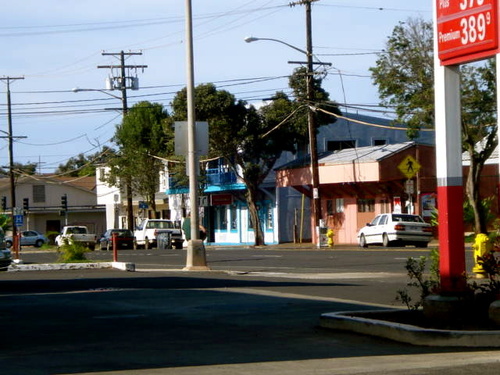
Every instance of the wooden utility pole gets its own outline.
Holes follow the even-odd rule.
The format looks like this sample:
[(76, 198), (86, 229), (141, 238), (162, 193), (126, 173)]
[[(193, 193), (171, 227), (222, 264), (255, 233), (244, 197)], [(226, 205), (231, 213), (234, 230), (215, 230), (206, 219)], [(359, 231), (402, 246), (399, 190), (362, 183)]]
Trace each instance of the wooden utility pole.
[[(8, 119), (8, 135), (7, 137), (9, 141), (9, 172), (11, 195), (11, 209), (12, 231), (13, 247), (16, 261), (19, 259), (19, 245), (17, 235), (17, 227), (14, 219), (16, 214), (16, 204), (15, 181), (13, 166), (14, 163), (13, 158), (13, 141), (12, 120), (11, 103), (10, 82), (16, 80), (21, 80), (25, 77), (2, 77), (0, 80), (6, 82), (7, 88), (7, 97)], [(20, 136), (15, 138), (21, 138)]]
[[(120, 76), (116, 77), (112, 76), (111, 89), (117, 89), (121, 91), (122, 95), (121, 102), (122, 100), (122, 106), (123, 120), (128, 112), (127, 93), (127, 89), (137, 89), (133, 83), (133, 77), (127, 76), (127, 72), (131, 69), (142, 69), (147, 68), (147, 65), (126, 65), (125, 60), (126, 56), (138, 55), (142, 55), (142, 52), (129, 52), (119, 51), (121, 52), (113, 53), (103, 52), (102, 56), (118, 56), (120, 61), (120, 65), (101, 65), (97, 68), (118, 69), (120, 70)], [(135, 223), (133, 211), (133, 196), (130, 178), (128, 175), (126, 183), (127, 213), (127, 224), (129, 230), (134, 231)]]
[(320, 186), (318, 160), (317, 143), (316, 130), (317, 126), (316, 115), (313, 109), (315, 99), (314, 80), (313, 82), (314, 74), (313, 52), (312, 39), (312, 26), (311, 3), (319, 0), (301, 0), (296, 2), (290, 3), (290, 6), (301, 5), (305, 5), (306, 13), (306, 45), (307, 67), (307, 78), (306, 76), (307, 87), (306, 96), (307, 94), (308, 116), (308, 130), (310, 154), (311, 173), (312, 179), (311, 183), (312, 195), (312, 203), (313, 231), (312, 236), (314, 241), (320, 246), (319, 235), (319, 230), (321, 223), (322, 216), (320, 190)]

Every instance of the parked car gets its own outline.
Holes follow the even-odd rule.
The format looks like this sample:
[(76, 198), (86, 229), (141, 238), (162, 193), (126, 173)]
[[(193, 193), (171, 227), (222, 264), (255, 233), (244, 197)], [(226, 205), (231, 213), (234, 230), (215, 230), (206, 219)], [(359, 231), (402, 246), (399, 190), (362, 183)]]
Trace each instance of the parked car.
[(115, 234), (116, 238), (117, 249), (134, 249), (135, 239), (133, 233), (127, 229), (110, 229), (105, 232), (99, 240), (100, 248), (102, 250), (113, 250), (113, 237)]
[(359, 246), (364, 247), (373, 244), (378, 244), (387, 247), (395, 244), (410, 245), (414, 245), (418, 247), (427, 247), (432, 238), (432, 228), (430, 224), (425, 222), (419, 215), (405, 214), (388, 213), (378, 215), (369, 223), (359, 231), (357, 235)]
[(4, 232), (2, 228), (0, 228), (0, 271), (7, 271), (7, 269), (12, 262), (12, 258), (11, 251), (7, 249), (6, 248), (5, 241)]
[(11, 251), (7, 249), (0, 249), (0, 271), (6, 271), (12, 261), (12, 258)]
[[(44, 244), (48, 242), (48, 240), (45, 235), (33, 230), (28, 230), (20, 232), (20, 244), (22, 246), (31, 246), (40, 247)], [(11, 247), (13, 243), (12, 237), (8, 235), (5, 239), (5, 243), (7, 248)]]
[(66, 244), (70, 244), (69, 245), (78, 243), (88, 248), (92, 251), (94, 250), (97, 242), (97, 236), (89, 231), (88, 227), (81, 225), (74, 226), (64, 226), (61, 232), (55, 239), (56, 246), (59, 248)]

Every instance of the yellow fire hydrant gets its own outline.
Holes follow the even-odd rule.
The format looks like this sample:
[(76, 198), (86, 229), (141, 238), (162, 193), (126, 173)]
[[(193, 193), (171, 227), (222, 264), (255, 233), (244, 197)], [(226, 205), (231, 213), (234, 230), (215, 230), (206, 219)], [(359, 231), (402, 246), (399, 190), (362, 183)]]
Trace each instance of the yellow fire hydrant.
[(333, 229), (328, 229), (327, 234), (328, 241), (327, 242), (329, 247), (333, 247), (334, 245), (334, 239), (335, 231), (334, 233)]
[(476, 235), (474, 243), (472, 246), (474, 251), (474, 260), (475, 264), (472, 270), (475, 274), (476, 273), (478, 278), (484, 278), (486, 273), (479, 261), (479, 259), (484, 257), (491, 252), (493, 247), (491, 242), (489, 238), (486, 234), (481, 233)]

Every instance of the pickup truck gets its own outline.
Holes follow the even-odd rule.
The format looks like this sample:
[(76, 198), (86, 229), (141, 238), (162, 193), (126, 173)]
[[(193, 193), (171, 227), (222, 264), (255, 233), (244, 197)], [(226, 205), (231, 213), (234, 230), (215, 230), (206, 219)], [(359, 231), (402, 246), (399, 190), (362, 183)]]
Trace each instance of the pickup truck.
[(55, 239), (55, 243), (58, 248), (64, 245), (67, 240), (67, 244), (79, 243), (84, 245), (90, 249), (90, 250), (94, 250), (96, 245), (96, 240), (97, 238), (95, 234), (91, 234), (86, 226), (64, 226), (61, 232)]
[(171, 245), (177, 249), (182, 249), (183, 245), (183, 240), (181, 228), (176, 227), (173, 221), (164, 219), (144, 219), (136, 228), (134, 234), (136, 241), (136, 245), (139, 247), (143, 247), (147, 249), (157, 246), (157, 235), (161, 233), (170, 233)]

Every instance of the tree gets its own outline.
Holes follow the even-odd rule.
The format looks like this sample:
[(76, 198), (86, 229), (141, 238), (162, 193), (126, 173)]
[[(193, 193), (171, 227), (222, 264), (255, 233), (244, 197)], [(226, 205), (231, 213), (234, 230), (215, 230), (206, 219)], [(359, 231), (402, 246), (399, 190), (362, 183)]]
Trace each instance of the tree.
[[(13, 169), (14, 173), (18, 176), (23, 175), (33, 175), (36, 173), (37, 163), (33, 163), (29, 162), (25, 164), (14, 162), (13, 165)], [(9, 169), (0, 168), (0, 175), (3, 175), (8, 176), (9, 174)]]
[[(264, 245), (264, 235), (256, 203), (263, 199), (264, 192), (259, 187), (271, 171), (283, 151), (295, 152), (297, 145), (307, 138), (307, 109), (304, 95), (306, 84), (305, 69), (298, 68), (289, 80), (297, 101), (292, 100), (282, 92), (277, 92), (270, 104), (258, 109), (236, 98), (227, 91), (219, 90), (212, 84), (199, 85), (195, 90), (195, 118), (209, 122), (210, 142), (210, 156), (225, 158), (225, 162), (242, 180), (246, 187), (245, 197), (255, 235), (255, 245)], [(175, 120), (182, 120), (186, 118), (186, 89), (176, 95), (172, 104)], [(316, 95), (315, 105), (320, 105), (320, 101), (328, 101), (328, 94), (321, 89), (321, 80), (316, 78), (314, 82)], [(322, 116), (320, 124), (336, 121), (330, 116)], [(338, 108), (334, 106), (335, 110), (339, 113)]]
[(78, 156), (70, 158), (65, 164), (59, 164), (59, 165), (55, 173), (57, 174), (74, 177), (89, 176), (95, 176), (96, 172), (96, 165), (106, 163), (108, 159), (112, 156), (115, 151), (107, 146), (104, 146), (101, 151), (87, 156), (81, 152)]
[(388, 38), (385, 51), (379, 54), (376, 63), (376, 67), (370, 69), (374, 81), (378, 88), (382, 106), (394, 108), (396, 113), (398, 122), (407, 124), (409, 139), (417, 138), (420, 128), (432, 128), (434, 123), (434, 96), (433, 73), (433, 32), (432, 23), (427, 22), (420, 18), (410, 19), (405, 22), (400, 22), (394, 29), (392, 35)]
[(119, 146), (119, 151), (116, 156), (109, 160), (110, 174), (107, 181), (116, 186), (120, 183), (129, 183), (133, 193), (141, 195), (148, 203), (153, 212), (156, 213), (155, 195), (159, 188), (159, 175), (164, 166), (163, 162), (157, 158), (172, 153), (171, 144), (172, 146), (173, 133), (169, 124), (169, 115), (161, 104), (144, 101), (136, 104), (128, 111), (121, 124), (117, 126), (114, 141)]
[(480, 177), (485, 163), (491, 156), (498, 143), (496, 120), (496, 93), (495, 65), (493, 60), (488, 60), (486, 65), (477, 67), (469, 66), (462, 67), (462, 101), (463, 105), (462, 118), (463, 148), (470, 154), (470, 164), (466, 184), (466, 191), (471, 208), (474, 214), (474, 227), (475, 233), (487, 233), (488, 215), (481, 200), (480, 191)]
[[(294, 151), (294, 141), (298, 138), (289, 127), (282, 126), (267, 136), (262, 136), (276, 125), (276, 121), (270, 120), (264, 121), (260, 113), (252, 106), (247, 106), (245, 102), (238, 100), (231, 94), (224, 90), (219, 90), (212, 84), (204, 84), (195, 88), (195, 101), (196, 118), (209, 122), (210, 140), (210, 155), (224, 158), (227, 165), (242, 179), (246, 186), (245, 196), (255, 234), (255, 245), (264, 245), (264, 236), (257, 208), (257, 202), (262, 199), (261, 183), (269, 173), (282, 151)], [(186, 118), (186, 93), (185, 89), (176, 95), (172, 104), (175, 119), (181, 120)]]
[[(377, 84), (382, 105), (395, 108), (398, 122), (408, 124), (408, 135), (411, 140), (417, 136), (420, 129), (433, 127), (434, 123), (433, 41), (432, 23), (418, 18), (398, 23), (389, 39), (384, 52), (378, 55), (375, 67), (371, 68), (373, 81)], [(481, 209), (479, 189), (480, 177), (485, 161), (490, 157), (497, 144), (495, 113), (495, 87), (494, 66), (492, 60), (485, 63), (465, 65), (461, 67), (462, 125), (463, 148), (470, 154), (470, 167), (466, 185), (466, 193), (475, 216), (475, 233), (487, 232), (485, 215), (481, 215)]]

